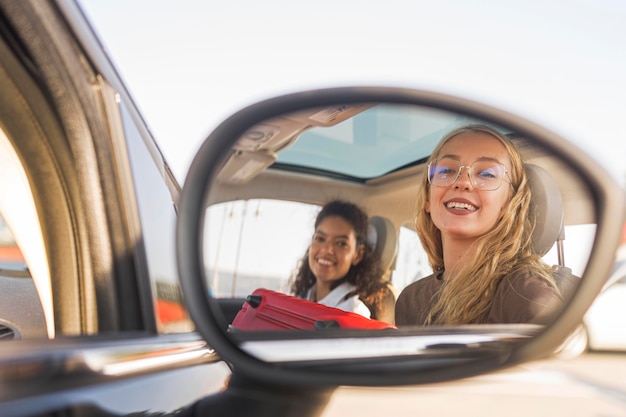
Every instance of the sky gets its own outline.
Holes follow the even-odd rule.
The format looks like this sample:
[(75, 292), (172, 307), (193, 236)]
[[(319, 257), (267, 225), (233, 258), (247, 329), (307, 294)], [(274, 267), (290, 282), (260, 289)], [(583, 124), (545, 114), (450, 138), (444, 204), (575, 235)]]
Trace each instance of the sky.
[(626, 176), (626, 143), (623, 125), (626, 101), (626, 54), (623, 43), (626, 38), (626, 2), (566, 0), (548, 2), (536, 0), (522, 2), (441, 0), (436, 2), (415, 0), (294, 2), (286, 0), (251, 1), (157, 0), (79, 0), (113, 59), (179, 181), (183, 182), (190, 164), (201, 142), (221, 121), (240, 108), (275, 95), (309, 88), (360, 84), (401, 85), (461, 95), (520, 114), (566, 137), (598, 160), (622, 185)]
[[(626, 182), (626, 139), (623, 132), (626, 109), (626, 2), (619, 0), (604, 1), (580, 0), (528, 1), (486, 0), (481, 1), (449, 0), (428, 1), (410, 0), (362, 1), (358, 0), (299, 2), (288, 0), (241, 1), (185, 0), (78, 0), (115, 64), (178, 180), (183, 183), (196, 151), (210, 132), (232, 113), (255, 102), (281, 94), (313, 88), (352, 85), (381, 85), (410, 87), (458, 95), (520, 115), (564, 137), (593, 157), (609, 176), (623, 186)], [(570, 251), (569, 260), (583, 259)], [(566, 239), (567, 244), (575, 244), (575, 240)], [(279, 271), (291, 268), (291, 262)]]

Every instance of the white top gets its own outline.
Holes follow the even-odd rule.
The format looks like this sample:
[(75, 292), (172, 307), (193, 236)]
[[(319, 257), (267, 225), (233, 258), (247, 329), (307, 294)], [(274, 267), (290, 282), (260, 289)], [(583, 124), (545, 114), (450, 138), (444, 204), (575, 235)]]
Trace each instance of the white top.
[[(371, 318), (371, 312), (363, 302), (359, 298), (357, 294), (347, 296), (356, 290), (356, 287), (346, 281), (335, 288), (322, 299), (317, 301), (319, 303), (327, 306), (341, 309), (345, 311), (357, 313), (367, 318)], [(305, 298), (310, 301), (315, 301), (316, 295), (316, 283), (308, 290)]]

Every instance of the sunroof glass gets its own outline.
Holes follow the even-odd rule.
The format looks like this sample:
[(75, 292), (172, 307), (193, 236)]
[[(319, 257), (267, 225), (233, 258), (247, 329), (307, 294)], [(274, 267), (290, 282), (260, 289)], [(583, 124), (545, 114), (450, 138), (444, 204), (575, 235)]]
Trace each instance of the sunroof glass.
[(337, 125), (330, 127), (316, 127), (304, 132), (294, 144), (279, 154), (278, 163), (331, 172), (361, 179), (375, 178), (428, 157), (440, 139), (449, 131), (461, 125), (476, 122), (463, 115), (425, 107), (402, 105), (379, 104)]

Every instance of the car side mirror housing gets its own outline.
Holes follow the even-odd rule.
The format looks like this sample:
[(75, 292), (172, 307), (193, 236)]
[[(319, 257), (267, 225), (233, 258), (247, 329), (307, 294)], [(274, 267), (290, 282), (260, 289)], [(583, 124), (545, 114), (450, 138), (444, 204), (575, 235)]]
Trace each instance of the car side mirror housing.
[[(187, 175), (180, 200), (177, 228), (177, 249), (178, 267), (184, 298), (197, 330), (210, 347), (214, 349), (240, 373), (258, 379), (283, 384), (320, 385), (362, 385), (373, 386), (430, 383), (477, 375), (552, 355), (576, 328), (608, 277), (620, 239), (625, 211), (625, 192), (597, 162), (564, 138), (530, 121), (500, 109), (459, 97), (408, 88), (373, 87), (344, 87), (299, 92), (262, 101), (245, 108), (228, 118), (212, 132), (200, 148)], [(242, 303), (236, 299), (220, 299), (207, 278), (206, 237), (218, 233), (207, 226), (207, 208), (219, 202), (262, 195), (265, 186), (277, 198), (290, 198), (281, 194), (280, 181), (290, 181), (280, 175), (262, 176), (281, 165), (280, 154), (310, 128), (310, 121), (286, 135), (284, 128), (298, 122), (297, 115), (308, 114), (327, 121), (337, 116), (344, 121), (377, 106), (398, 106), (451, 114), (458, 119), (476, 120), (500, 127), (522, 138), (531, 158), (566, 173), (561, 182), (573, 181), (567, 193), (561, 190), (567, 203), (579, 207), (578, 214), (572, 209), (569, 219), (574, 223), (590, 222), (595, 224), (595, 232), (589, 257), (576, 287), (562, 309), (546, 326), (526, 325), (473, 326), (346, 330), (275, 332), (240, 332), (233, 329), (225, 305)], [(307, 198), (306, 190), (300, 190), (299, 199), (316, 200), (318, 196)], [(385, 178), (395, 181), (404, 174), (398, 171)], [(417, 160), (414, 167), (424, 164), (424, 160)], [(368, 188), (361, 195), (368, 196)], [(399, 124), (404, 122), (394, 115)]]

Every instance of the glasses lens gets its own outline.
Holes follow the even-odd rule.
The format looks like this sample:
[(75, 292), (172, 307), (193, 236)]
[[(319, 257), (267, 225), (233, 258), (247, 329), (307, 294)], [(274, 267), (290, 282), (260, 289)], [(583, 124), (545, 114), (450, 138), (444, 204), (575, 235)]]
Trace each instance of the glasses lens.
[(470, 172), (474, 187), (484, 190), (495, 190), (501, 185), (505, 172), (505, 168), (503, 165), (493, 161), (479, 161), (472, 164)]
[(459, 170), (461, 166), (458, 161), (450, 159), (437, 160), (435, 164), (429, 165), (429, 177), (430, 183), (436, 186), (448, 186), (454, 183), (458, 175)]

